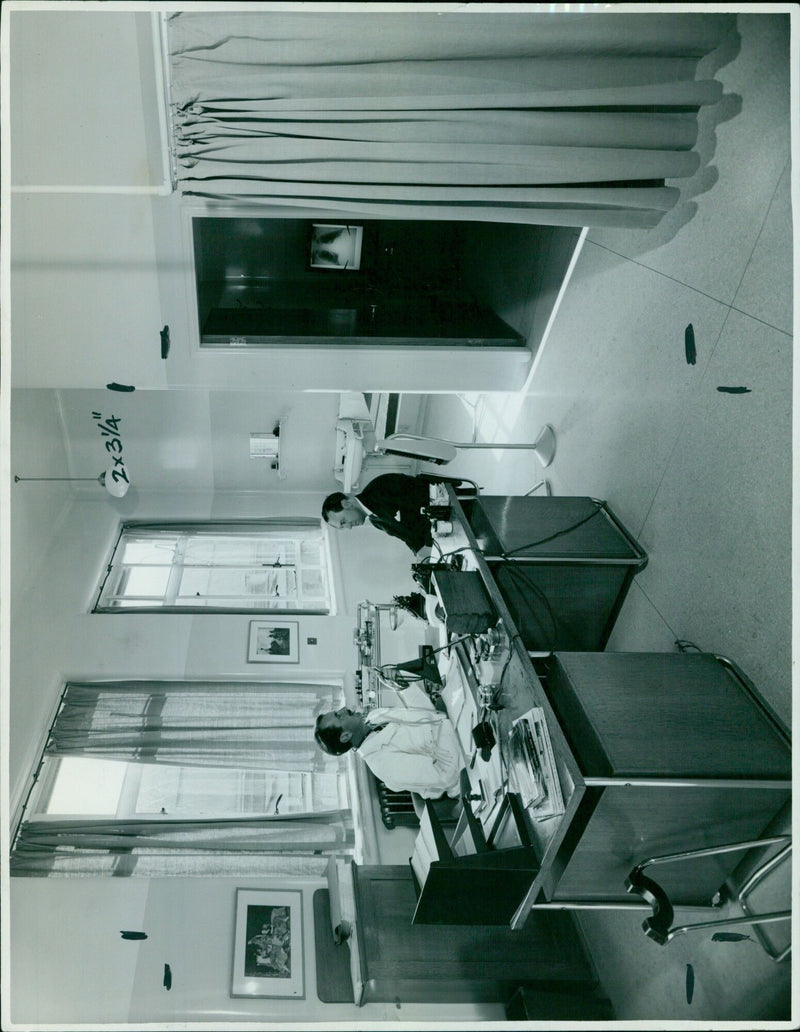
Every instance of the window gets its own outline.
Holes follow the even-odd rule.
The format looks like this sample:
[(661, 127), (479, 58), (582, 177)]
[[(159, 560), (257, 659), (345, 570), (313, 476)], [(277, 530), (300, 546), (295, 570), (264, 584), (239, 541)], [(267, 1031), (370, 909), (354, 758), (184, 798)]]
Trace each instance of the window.
[(32, 810), (37, 819), (59, 820), (70, 817), (133, 819), (202, 819), (326, 812), (349, 807), (345, 769), (327, 773), (195, 766), (67, 756), (46, 758)]
[(98, 595), (94, 612), (141, 611), (192, 612), (196, 610), (248, 612), (329, 613), (333, 607), (331, 568), (327, 534), (324, 523), (318, 520), (298, 521), (271, 520), (256, 522), (156, 524), (124, 524)]

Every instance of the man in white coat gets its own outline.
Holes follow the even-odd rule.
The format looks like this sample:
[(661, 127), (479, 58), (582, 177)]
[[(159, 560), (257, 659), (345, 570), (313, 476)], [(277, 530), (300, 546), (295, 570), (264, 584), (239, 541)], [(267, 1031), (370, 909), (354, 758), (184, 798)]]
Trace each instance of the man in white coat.
[(409, 791), (431, 800), (446, 794), (452, 797), (459, 796), (459, 778), (464, 761), (455, 730), (446, 714), (437, 711), (424, 691), (414, 684), (399, 693), (400, 706), (375, 709), (363, 714), (344, 708), (322, 714), (316, 719), (315, 736), (318, 745), (328, 754), (341, 755), (351, 749), (355, 750), (376, 776), (392, 791)]

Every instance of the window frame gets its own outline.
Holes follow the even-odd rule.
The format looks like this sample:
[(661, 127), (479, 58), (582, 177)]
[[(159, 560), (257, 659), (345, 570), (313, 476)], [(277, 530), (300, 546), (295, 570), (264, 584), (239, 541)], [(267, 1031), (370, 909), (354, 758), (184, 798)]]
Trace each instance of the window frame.
[[(197, 615), (202, 614), (239, 614), (280, 616), (281, 614), (297, 616), (327, 616), (336, 614), (336, 595), (334, 579), (334, 561), (329, 530), (323, 519), (306, 517), (290, 518), (279, 517), (263, 519), (125, 521), (122, 522), (102, 569), (100, 583), (93, 596), (90, 612), (94, 614), (110, 615), (144, 613)], [(293, 530), (311, 529), (320, 531), (325, 566), (327, 571), (328, 607), (302, 608), (295, 606), (282, 606), (278, 607), (201, 605), (197, 606), (159, 604), (126, 606), (102, 604), (103, 593), (109, 578), (115, 570), (115, 557), (126, 533), (149, 530), (160, 532), (203, 531), (224, 533), (227, 527), (237, 531), (251, 530), (255, 533), (286, 529), (286, 536), (291, 538)]]

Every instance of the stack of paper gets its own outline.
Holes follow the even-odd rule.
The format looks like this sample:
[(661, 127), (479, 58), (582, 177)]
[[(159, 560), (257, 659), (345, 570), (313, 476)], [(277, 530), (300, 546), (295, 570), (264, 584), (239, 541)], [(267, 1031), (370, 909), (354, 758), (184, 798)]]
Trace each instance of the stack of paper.
[(509, 781), (521, 797), (523, 805), (531, 811), (531, 816), (538, 819), (564, 813), (564, 805), (544, 713), (541, 708), (534, 708), (515, 721), (510, 736), (510, 756)]

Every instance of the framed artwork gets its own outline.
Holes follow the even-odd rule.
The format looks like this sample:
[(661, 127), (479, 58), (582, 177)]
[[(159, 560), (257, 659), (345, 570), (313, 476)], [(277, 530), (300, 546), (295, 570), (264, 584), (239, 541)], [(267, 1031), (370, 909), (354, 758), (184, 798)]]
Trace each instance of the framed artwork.
[(248, 662), (275, 663), (299, 663), (299, 623), (294, 621), (260, 620), (250, 622), (248, 657)]
[(304, 964), (302, 934), (302, 895), (301, 891), (247, 890), (241, 889), (236, 891), (236, 905), (233, 967), (231, 997), (304, 998)]
[(343, 224), (312, 224), (310, 246), (310, 268), (315, 269), (323, 269), (343, 271), (356, 271), (361, 268), (362, 248), (364, 229), (363, 225)]

